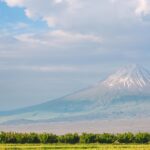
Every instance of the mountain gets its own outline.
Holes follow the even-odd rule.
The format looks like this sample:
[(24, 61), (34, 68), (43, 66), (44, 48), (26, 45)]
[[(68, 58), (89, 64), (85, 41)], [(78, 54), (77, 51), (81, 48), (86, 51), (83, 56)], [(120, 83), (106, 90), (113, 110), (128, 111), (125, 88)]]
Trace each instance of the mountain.
[(64, 121), (92, 120), (96, 119), (97, 120), (109, 119), (138, 118), (150, 118), (150, 74), (148, 70), (139, 65), (131, 65), (122, 68), (117, 71), (104, 80), (99, 82), (91, 87), (87, 88), (66, 96), (53, 100), (49, 101), (45, 103), (29, 107), (10, 111), (4, 112), (0, 112), (0, 123), (21, 122), (35, 122), (33, 123), (41, 122)]

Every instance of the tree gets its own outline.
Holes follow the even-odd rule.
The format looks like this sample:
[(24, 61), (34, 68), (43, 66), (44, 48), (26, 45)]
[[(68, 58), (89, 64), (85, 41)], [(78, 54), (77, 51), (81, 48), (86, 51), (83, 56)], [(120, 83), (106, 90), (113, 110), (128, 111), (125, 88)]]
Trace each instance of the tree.
[(97, 142), (96, 139), (96, 134), (91, 134), (93, 133), (87, 134), (88, 133), (83, 133), (80, 137), (80, 142), (83, 143), (96, 143)]
[(146, 143), (150, 142), (150, 134), (148, 133), (137, 133), (135, 136), (135, 142), (138, 143)]
[(103, 134), (97, 134), (97, 138), (96, 138), (98, 143), (114, 143), (116, 139), (115, 135), (113, 134), (105, 133)]
[(42, 133), (44, 134), (39, 134), (39, 138), (40, 142), (45, 144), (48, 143), (57, 143), (58, 141), (58, 139), (56, 135), (52, 134)]
[(129, 132), (129, 133), (118, 134), (117, 137), (117, 141), (120, 143), (133, 143), (134, 141), (134, 135), (133, 134)]
[(76, 133), (74, 134), (68, 134), (60, 136), (58, 139), (60, 143), (65, 143), (74, 144), (79, 143), (80, 138), (78, 134)]

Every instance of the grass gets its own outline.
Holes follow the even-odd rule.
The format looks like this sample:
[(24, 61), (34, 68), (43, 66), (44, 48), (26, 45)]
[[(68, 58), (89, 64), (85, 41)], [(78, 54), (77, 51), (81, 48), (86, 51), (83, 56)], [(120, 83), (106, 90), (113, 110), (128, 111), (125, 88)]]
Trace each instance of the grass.
[(137, 144), (133, 145), (108, 145), (92, 144), (79, 144), (75, 145), (63, 144), (50, 144), (52, 145), (47, 144), (43, 145), (44, 144), (1, 144), (0, 146), (0, 150), (86, 150), (84, 149), (89, 150), (150, 150), (150, 145), (135, 145)]

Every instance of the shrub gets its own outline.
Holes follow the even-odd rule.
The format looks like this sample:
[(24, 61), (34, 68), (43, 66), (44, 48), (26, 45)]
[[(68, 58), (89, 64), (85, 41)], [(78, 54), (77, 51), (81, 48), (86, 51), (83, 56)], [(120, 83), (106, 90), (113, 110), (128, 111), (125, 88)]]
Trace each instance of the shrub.
[(125, 144), (130, 143), (134, 143), (134, 135), (131, 133), (124, 133), (122, 134), (118, 134), (117, 137), (117, 141), (120, 143), (127, 143)]
[(98, 134), (97, 137), (97, 142), (100, 143), (105, 143), (109, 144), (110, 143), (114, 143), (116, 139), (115, 135), (106, 133), (102, 134)]
[(49, 134), (43, 133), (44, 134), (39, 134), (39, 138), (40, 142), (45, 144), (48, 143), (57, 143), (58, 141), (58, 140), (57, 136), (53, 134)]
[(150, 134), (148, 133), (137, 133), (135, 136), (135, 142), (138, 143), (144, 143), (142, 144), (146, 143), (149, 143), (150, 141)]
[(78, 134), (76, 133), (74, 134), (68, 134), (60, 136), (59, 135), (58, 141), (61, 143), (65, 143), (74, 144), (79, 143), (80, 138)]
[(8, 132), (10, 133), (1, 132), (0, 137), (0, 143), (16, 143), (17, 142), (16, 138), (16, 134), (14, 133)]
[(96, 134), (91, 134), (93, 133), (87, 134), (88, 133), (83, 133), (80, 137), (80, 142), (83, 143), (96, 143), (97, 142), (96, 139)]

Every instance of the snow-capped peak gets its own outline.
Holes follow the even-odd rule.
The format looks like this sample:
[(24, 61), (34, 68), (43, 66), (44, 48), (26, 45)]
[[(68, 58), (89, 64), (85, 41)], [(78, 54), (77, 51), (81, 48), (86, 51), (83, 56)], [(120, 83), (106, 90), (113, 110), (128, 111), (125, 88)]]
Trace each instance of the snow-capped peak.
[(104, 82), (105, 85), (110, 87), (127, 88), (143, 88), (149, 86), (150, 86), (150, 73), (145, 69), (141, 66), (139, 65), (130, 65), (125, 67), (124, 67), (120, 69), (115, 73), (114, 74), (109, 76)]

